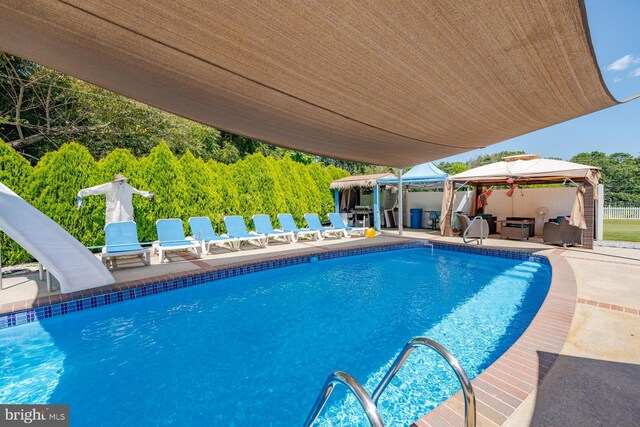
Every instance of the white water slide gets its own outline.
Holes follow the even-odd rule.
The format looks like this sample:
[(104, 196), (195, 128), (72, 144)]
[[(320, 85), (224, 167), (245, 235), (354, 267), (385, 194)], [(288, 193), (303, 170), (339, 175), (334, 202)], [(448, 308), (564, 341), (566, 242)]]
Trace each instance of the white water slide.
[(0, 229), (29, 253), (57, 279), (62, 293), (69, 293), (114, 283), (114, 278), (103, 264), (86, 248), (76, 239), (49, 217), (25, 201), (5, 185), (0, 182)]

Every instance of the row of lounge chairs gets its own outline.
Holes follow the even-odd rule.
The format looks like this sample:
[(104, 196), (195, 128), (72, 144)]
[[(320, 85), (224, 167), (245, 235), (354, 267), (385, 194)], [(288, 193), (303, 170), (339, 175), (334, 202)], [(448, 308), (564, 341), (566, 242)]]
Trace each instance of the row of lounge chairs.
[(103, 264), (115, 267), (119, 257), (139, 256), (146, 265), (150, 265), (150, 254), (158, 252), (161, 263), (165, 261), (166, 253), (192, 250), (199, 259), (203, 253), (210, 253), (212, 245), (233, 250), (239, 250), (243, 243), (252, 244), (263, 248), (273, 241), (288, 243), (296, 242), (302, 237), (320, 241), (326, 237), (348, 238), (355, 234), (365, 235), (366, 227), (352, 227), (345, 225), (340, 214), (332, 213), (328, 215), (332, 227), (324, 227), (317, 214), (304, 214), (307, 228), (298, 228), (292, 214), (278, 214), (280, 229), (274, 229), (270, 217), (264, 214), (254, 215), (253, 220), (255, 231), (248, 232), (243, 216), (228, 216), (223, 219), (228, 233), (219, 235), (215, 233), (209, 217), (192, 217), (188, 220), (192, 236), (185, 236), (182, 221), (178, 219), (161, 219), (156, 222), (158, 240), (152, 244), (151, 250), (140, 245), (135, 222), (124, 222), (110, 223), (105, 226), (105, 237), (106, 243), (101, 256)]

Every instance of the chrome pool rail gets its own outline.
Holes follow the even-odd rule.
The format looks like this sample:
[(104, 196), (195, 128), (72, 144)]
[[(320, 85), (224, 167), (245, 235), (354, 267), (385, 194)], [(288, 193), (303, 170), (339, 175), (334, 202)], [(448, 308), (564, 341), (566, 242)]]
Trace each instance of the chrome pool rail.
[(354, 395), (363, 408), (372, 427), (384, 427), (380, 414), (376, 406), (364, 388), (355, 378), (343, 371), (336, 371), (327, 378), (317, 399), (303, 426), (308, 427), (312, 426), (317, 419), (334, 389), (337, 383), (345, 385)]
[(444, 347), (435, 341), (422, 337), (417, 337), (412, 339), (407, 343), (394, 361), (389, 369), (375, 390), (372, 396), (372, 402), (376, 406), (381, 395), (403, 365), (413, 350), (418, 347), (427, 347), (433, 349), (445, 359), (454, 371), (462, 387), (465, 403), (465, 413), (464, 415), (466, 427), (476, 427), (476, 405), (475, 394), (471, 383), (466, 373), (456, 358)]

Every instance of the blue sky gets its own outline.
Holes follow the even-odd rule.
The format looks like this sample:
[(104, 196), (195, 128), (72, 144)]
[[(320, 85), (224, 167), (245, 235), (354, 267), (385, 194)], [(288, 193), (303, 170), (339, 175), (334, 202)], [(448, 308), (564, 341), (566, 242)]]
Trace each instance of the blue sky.
[[(489, 154), (505, 150), (520, 150), (545, 157), (556, 157), (567, 159), (580, 152), (601, 151), (606, 153), (625, 152), (640, 157), (640, 98), (625, 104), (614, 107), (515, 138), (481, 149), (442, 159), (444, 161), (464, 161), (482, 154)], [(586, 0), (587, 13), (593, 42), (597, 58), (605, 81), (610, 91), (617, 99), (622, 100), (640, 93), (640, 0)]]

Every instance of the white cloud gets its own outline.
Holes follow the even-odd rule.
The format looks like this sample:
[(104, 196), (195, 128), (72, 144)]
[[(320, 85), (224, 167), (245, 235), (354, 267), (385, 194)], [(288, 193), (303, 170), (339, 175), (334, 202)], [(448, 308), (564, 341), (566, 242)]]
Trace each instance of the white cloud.
[(632, 77), (640, 77), (640, 68), (637, 68), (635, 69), (628, 74)]
[(634, 58), (634, 56), (629, 53), (610, 64), (607, 68), (608, 71), (621, 71), (626, 69), (632, 64), (638, 63), (638, 59)]
[(624, 80), (623, 78), (617, 77), (613, 79), (613, 83), (618, 83)]

